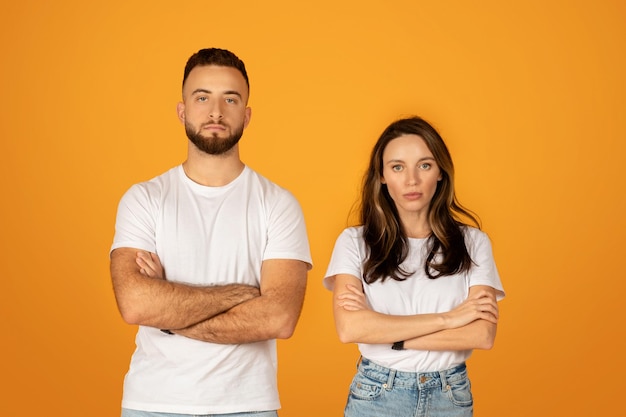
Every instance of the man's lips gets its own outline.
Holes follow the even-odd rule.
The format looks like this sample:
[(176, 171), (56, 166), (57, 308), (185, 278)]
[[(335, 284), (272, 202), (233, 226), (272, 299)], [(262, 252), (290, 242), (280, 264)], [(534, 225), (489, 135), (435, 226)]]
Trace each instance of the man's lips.
[(206, 124), (202, 126), (202, 129), (205, 130), (226, 130), (226, 126), (222, 124), (214, 123), (210, 123), (212, 124)]

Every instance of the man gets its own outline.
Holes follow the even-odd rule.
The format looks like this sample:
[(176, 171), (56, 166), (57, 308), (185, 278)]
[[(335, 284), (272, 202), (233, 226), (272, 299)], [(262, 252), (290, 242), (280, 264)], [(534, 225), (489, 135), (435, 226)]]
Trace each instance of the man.
[(301, 208), (293, 196), (246, 166), (240, 159), (238, 142), (250, 121), (251, 110), (248, 106), (249, 82), (244, 63), (231, 52), (215, 48), (201, 50), (188, 59), (183, 78), (183, 100), (176, 108), (189, 140), (187, 160), (182, 164), (151, 180), (131, 187), (120, 201), (111, 253), (111, 276), (119, 310), (126, 323), (139, 325), (135, 350), (124, 384), (122, 416), (155, 416), (154, 412), (184, 415), (275, 416), (280, 405), (277, 391), (275, 338), (290, 338), (294, 330), (303, 304), (307, 272), (311, 266), (310, 251)]

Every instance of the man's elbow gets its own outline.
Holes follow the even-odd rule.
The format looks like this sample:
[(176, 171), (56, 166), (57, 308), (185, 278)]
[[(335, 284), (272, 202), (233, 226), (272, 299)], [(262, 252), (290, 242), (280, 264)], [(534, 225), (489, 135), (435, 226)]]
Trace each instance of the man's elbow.
[(124, 322), (130, 325), (142, 325), (143, 318), (139, 311), (135, 309), (118, 305), (118, 309), (122, 318)]
[(118, 309), (122, 318), (124, 322), (130, 325), (149, 325), (149, 318), (144, 309), (139, 308), (140, 304), (136, 302), (132, 302), (129, 300), (118, 300), (117, 303)]
[(288, 339), (292, 337), (295, 332), (295, 327), (284, 327), (277, 330), (275, 338), (278, 339)]
[(137, 291), (134, 291), (131, 287), (127, 286), (120, 288), (114, 285), (114, 294), (118, 310), (124, 322), (131, 325), (141, 325), (145, 319), (145, 313), (142, 308), (143, 303), (141, 297), (138, 296)]
[(296, 327), (298, 322), (298, 316), (294, 317), (286, 314), (276, 320), (273, 332), (274, 333), (273, 338), (278, 339), (288, 339), (292, 337), (295, 332)]

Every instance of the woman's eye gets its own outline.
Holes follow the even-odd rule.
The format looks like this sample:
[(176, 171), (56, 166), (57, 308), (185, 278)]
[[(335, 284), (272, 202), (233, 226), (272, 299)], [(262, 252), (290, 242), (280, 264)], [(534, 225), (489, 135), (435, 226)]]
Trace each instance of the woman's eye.
[(420, 168), (426, 170), (431, 168), (431, 164), (429, 163), (424, 163), (420, 165)]
[(394, 165), (393, 167), (392, 165), (392, 170), (396, 172), (398, 172), (402, 170), (404, 168), (400, 165)]

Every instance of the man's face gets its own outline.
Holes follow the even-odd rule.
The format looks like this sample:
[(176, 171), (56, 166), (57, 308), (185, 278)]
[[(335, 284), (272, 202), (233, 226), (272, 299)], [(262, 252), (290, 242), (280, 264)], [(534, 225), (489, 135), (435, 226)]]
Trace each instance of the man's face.
[(248, 88), (242, 74), (235, 68), (211, 65), (209, 66), (197, 66), (189, 74), (183, 87), (183, 102), (179, 104), (177, 109), (179, 118), (184, 125), (189, 140), (201, 151), (212, 155), (220, 155), (229, 151), (237, 144), (249, 122), (252, 110), (246, 106), (248, 98)]

